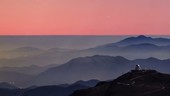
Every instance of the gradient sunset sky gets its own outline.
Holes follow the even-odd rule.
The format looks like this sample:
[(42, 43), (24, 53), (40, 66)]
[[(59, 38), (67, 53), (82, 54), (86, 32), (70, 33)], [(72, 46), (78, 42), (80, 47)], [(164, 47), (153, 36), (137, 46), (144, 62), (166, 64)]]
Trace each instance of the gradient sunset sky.
[(128, 35), (148, 34), (151, 35), (170, 35), (170, 0), (0, 0), (0, 35)]

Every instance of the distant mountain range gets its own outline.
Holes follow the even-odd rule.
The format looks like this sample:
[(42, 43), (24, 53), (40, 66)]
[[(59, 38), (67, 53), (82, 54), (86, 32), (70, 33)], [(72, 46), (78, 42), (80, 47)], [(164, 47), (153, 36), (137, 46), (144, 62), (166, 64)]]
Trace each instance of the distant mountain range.
[[(24, 69), (26, 74), (27, 70), (28, 72), (27, 67), (25, 71), (25, 67), (18, 68), (12, 70), (0, 71), (0, 81), (9, 82), (15, 83), (14, 84), (14, 85), (19, 87), (35, 85), (41, 86), (44, 85), (56, 85), (68, 83), (72, 83), (76, 81), (83, 80), (97, 79), (98, 80), (110, 80), (115, 78), (126, 72), (131, 69), (134, 69), (135, 64), (140, 64), (143, 69), (155, 69), (161, 72), (168, 73), (170, 73), (169, 66), (170, 68), (170, 59), (168, 59), (162, 60), (151, 57), (146, 59), (140, 59), (130, 60), (120, 56), (116, 56), (116, 57), (111, 56), (93, 55), (95, 56), (81, 57), (73, 59), (66, 63), (59, 66), (54, 67), (50, 67), (36, 75), (32, 75), (24, 74)], [(28, 67), (29, 71), (34, 71), (34, 67), (33, 69)]]
[[(163, 74), (158, 72), (170, 73), (170, 53), (170, 39), (162, 38), (154, 38), (141, 35), (136, 37), (130, 37), (120, 41), (102, 45), (91, 48), (79, 50), (59, 48), (51, 48), (47, 50), (42, 49), (34, 47), (22, 47), (10, 50), (1, 51), (0, 62), (0, 95), (5, 96), (67, 96), (77, 90), (88, 88), (91, 88), (86, 90), (77, 91), (71, 96), (162, 96), (170, 96), (164, 93), (165, 86), (169, 91), (169, 81), (164, 80), (166, 79), (169, 80), (169, 75)], [(140, 72), (135, 71), (127, 72), (130, 70), (134, 69), (136, 64), (140, 64), (141, 68), (146, 70)], [(154, 81), (155, 86), (150, 86), (150, 84), (153, 85), (150, 81)], [(131, 93), (134, 91), (139, 92), (141, 94)], [(157, 90), (162, 93), (155, 94)], [(150, 93), (144, 89), (150, 90), (152, 92)], [(142, 93), (149, 94), (147, 95), (141, 95)], [(117, 79), (114, 79), (121, 75), (123, 75)], [(107, 81), (105, 82), (98, 83), (101, 81)], [(152, 69), (157, 70), (157, 71), (149, 70)], [(94, 91), (98, 93), (93, 94)], [(131, 84), (135, 84), (132, 87)], [(149, 87), (145, 85), (149, 84)], [(129, 86), (129, 81), (130, 83), (130, 88)], [(102, 95), (107, 93), (107, 95)], [(162, 83), (165, 82), (166, 84)]]
[(166, 53), (170, 51), (170, 39), (162, 38), (154, 38), (148, 37), (141, 35), (142, 36), (134, 37), (130, 37), (115, 43), (108, 44), (99, 46), (92, 48), (90, 48), (86, 50), (83, 50), (87, 53), (90, 53), (103, 55), (120, 56), (127, 57), (125, 58), (131, 59), (146, 58), (153, 57), (161, 59), (169, 59), (170, 57), (170, 55)]
[[(125, 39), (113, 44), (113, 45), (121, 46), (126, 46), (131, 45), (144, 43), (148, 43), (160, 46), (163, 46), (170, 45), (170, 39), (164, 38), (155, 38), (149, 37), (142, 35), (135, 37), (130, 37)], [(112, 44), (106, 44), (108, 45), (112, 45)]]
[[(130, 69), (129, 66), (129, 60), (126, 59), (122, 57), (101, 56), (100, 56), (96, 55), (97, 56), (87, 57), (80, 57), (72, 60), (60, 66), (48, 69), (48, 70), (43, 72), (33, 79), (33, 83), (32, 81), (31, 84), (38, 85), (42, 85), (51, 84), (49, 85), (58, 84), (62, 84), (66, 82), (68, 83), (72, 83), (79, 80), (85, 80), (96, 79), (101, 80), (106, 79), (104, 80), (111, 79), (117, 76), (124, 71), (126, 72), (126, 70)], [(121, 72), (119, 71), (121, 68)]]
[(132, 70), (132, 71), (125, 74), (124, 74), (116, 79), (111, 81), (101, 82), (99, 83), (94, 87), (86, 89), (79, 90), (75, 91), (72, 95), (69, 96), (169, 96), (170, 94), (170, 75), (168, 74), (166, 74), (160, 73), (154, 70), (139, 70), (141, 71)]
[(160, 59), (168, 59), (170, 58), (170, 54), (167, 53), (170, 51), (170, 39), (162, 38), (154, 38), (141, 35), (141, 36), (134, 37), (130, 37), (122, 40), (118, 42), (114, 42), (112, 43), (94, 47), (92, 48), (85, 49), (79, 50), (68, 49), (56, 48), (52, 48), (47, 50), (39, 49), (41, 48), (29, 47), (24, 47), (18, 48), (11, 50), (1, 51), (0, 62), (1, 66), (20, 66), (37, 65), (41, 65), (58, 64), (63, 64), (74, 58), (87, 56), (100, 55), (119, 56), (121, 56), (130, 59), (134, 59), (145, 58), (154, 57)]
[[(142, 36), (130, 37), (115, 43), (103, 45), (92, 48), (80, 50), (53, 48), (47, 50), (43, 50), (38, 48), (30, 47), (25, 47), (17, 48), (8, 52), (16, 53), (20, 57), (12, 58), (1, 58), (0, 61), (1, 66), (7, 66), (0, 68), (0, 81), (11, 82), (15, 83), (15, 85), (19, 86), (42, 85), (48, 85), (68, 83), (72, 83), (79, 80), (88, 80), (93, 79), (104, 80), (108, 80), (113, 79), (125, 72), (133, 68), (135, 64), (140, 64), (144, 68), (148, 68), (155, 69), (162, 72), (170, 73), (169, 69), (170, 65), (169, 66), (170, 60), (170, 53), (169, 55), (170, 49), (170, 39), (162, 38), (153, 38), (140, 35)], [(25, 53), (31, 53), (25, 57), (24, 55)], [(22, 76), (24, 78), (17, 79)]]
[(88, 80), (92, 79), (105, 80), (110, 80), (115, 78), (123, 73), (129, 71), (127, 70), (133, 69), (136, 64), (140, 64), (142, 68), (147, 69), (155, 69), (161, 72), (170, 73), (169, 69), (170, 65), (170, 59), (164, 60), (160, 60), (155, 58), (139, 59), (133, 60), (129, 60), (125, 58), (119, 56), (115, 57), (110, 56), (106, 56), (94, 55), (96, 56), (86, 57), (80, 57), (72, 60), (60, 66), (52, 68), (49, 69), (36, 76), (36, 77), (32, 79), (32, 83), (31, 81), (30, 84), (39, 85), (51, 85), (56, 84), (71, 83), (80, 80)]
[(22, 88), (23, 89), (17, 88), (14, 86), (4, 82), (2, 83), (0, 83), (0, 95), (3, 96), (68, 96), (73, 93), (73, 92), (77, 90), (89, 88), (89, 84), (92, 88), (93, 87), (100, 81), (96, 80), (92, 80), (88, 81), (79, 81), (73, 84), (72, 84), (65, 86), (58, 85), (42, 86), (38, 87), (37, 85), (36, 87), (32, 86), (34, 87)]

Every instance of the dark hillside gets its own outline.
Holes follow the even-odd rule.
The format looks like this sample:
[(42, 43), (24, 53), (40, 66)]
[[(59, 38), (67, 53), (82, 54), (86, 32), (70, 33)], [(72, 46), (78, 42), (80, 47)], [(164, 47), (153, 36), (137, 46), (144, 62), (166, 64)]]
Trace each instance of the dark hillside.
[(95, 87), (87, 89), (79, 90), (73, 93), (71, 96), (170, 96), (170, 75), (168, 74), (166, 74), (160, 73), (154, 70), (139, 70), (141, 71), (132, 70), (132, 71), (127, 73), (112, 81), (108, 82), (102, 82), (95, 86)]

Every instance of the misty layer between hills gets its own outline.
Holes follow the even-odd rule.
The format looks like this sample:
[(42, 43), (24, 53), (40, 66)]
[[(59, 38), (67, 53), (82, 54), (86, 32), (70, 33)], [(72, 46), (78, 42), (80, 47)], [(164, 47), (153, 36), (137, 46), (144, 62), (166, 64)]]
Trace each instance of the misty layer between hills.
[[(146, 58), (153, 57), (160, 59), (168, 59), (170, 56), (170, 54), (167, 53), (170, 52), (170, 39), (164, 38), (153, 38), (144, 36), (140, 35), (142, 36), (134, 37), (130, 37), (122, 40), (115, 43), (104, 44), (100, 46), (93, 47), (91, 48), (78, 50), (74, 48), (51, 48), (47, 50), (46, 49), (36, 48), (35, 46), (29, 47), (20, 47), (15, 49), (9, 50), (1, 51), (0, 60), (0, 66), (24, 66), (35, 65), (44, 66), (52, 64), (59, 64), (57, 65), (63, 64), (74, 58), (87, 56), (100, 55), (118, 56), (122, 56), (129, 59), (142, 59)], [(84, 43), (89, 43), (85, 41), (84, 41)], [(105, 40), (103, 37), (103, 41)], [(55, 46), (59, 46), (61, 45), (57, 45)], [(49, 40), (51, 40), (50, 37)]]

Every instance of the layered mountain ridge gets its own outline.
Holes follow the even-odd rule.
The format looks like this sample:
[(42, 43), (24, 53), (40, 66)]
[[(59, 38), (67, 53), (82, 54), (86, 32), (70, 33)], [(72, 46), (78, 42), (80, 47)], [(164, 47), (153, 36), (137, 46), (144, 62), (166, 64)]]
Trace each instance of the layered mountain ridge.
[(62, 65), (57, 67), (51, 68), (45, 71), (34, 78), (31, 83), (39, 85), (54, 84), (59, 84), (66, 83), (64, 82), (71, 83), (80, 80), (87, 80), (94, 79), (103, 80), (107, 80), (114, 79), (119, 76), (123, 73), (127, 72), (129, 70), (133, 69), (136, 64), (140, 64), (142, 68), (150, 69), (154, 69), (165, 73), (170, 73), (169, 69), (168, 68), (170, 67), (169, 62), (170, 64), (170, 59), (161, 60), (151, 57), (153, 58), (141, 59), (129, 60), (120, 56), (112, 57), (114, 56), (110, 56), (94, 55), (96, 56), (81, 57), (74, 59)]
[(9, 50), (3, 51), (0, 52), (2, 55), (0, 56), (0, 60), (1, 66), (18, 66), (37, 65), (42, 65), (57, 64), (61, 64), (65, 63), (74, 58), (87, 56), (100, 55), (120, 56), (122, 56), (126, 58), (131, 59), (145, 58), (154, 57), (160, 59), (168, 59), (170, 56), (168, 53), (170, 50), (170, 39), (166, 38), (154, 38), (146, 36), (140, 35), (142, 36), (133, 37), (129, 37), (117, 42), (109, 43), (111, 44), (106, 44), (99, 46), (94, 47), (86, 49), (78, 50), (60, 48), (59, 44), (58, 47), (54, 48), (50, 48), (47, 50), (42, 49), (34, 47), (25, 47), (17, 48), (13, 50)]

